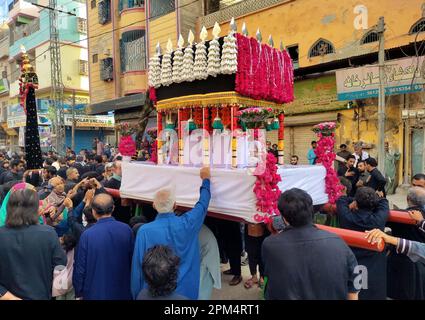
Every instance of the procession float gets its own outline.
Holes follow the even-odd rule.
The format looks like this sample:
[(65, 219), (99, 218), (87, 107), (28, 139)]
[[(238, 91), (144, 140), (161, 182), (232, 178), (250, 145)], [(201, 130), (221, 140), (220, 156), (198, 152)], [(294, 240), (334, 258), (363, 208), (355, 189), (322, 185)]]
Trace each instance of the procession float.
[[(119, 197), (146, 202), (152, 202), (157, 191), (163, 188), (174, 188), (177, 206), (191, 209), (198, 201), (200, 181), (199, 168), (206, 165), (212, 167), (211, 190), (212, 195), (208, 211), (208, 215), (220, 218), (251, 223), (269, 223), (272, 217), (279, 214), (277, 204), (280, 193), (292, 188), (301, 188), (311, 195), (314, 205), (334, 206), (342, 188), (333, 168), (335, 135), (335, 123), (321, 123), (312, 129), (318, 135), (317, 159), (318, 165), (288, 166), (284, 164), (284, 105), (294, 100), (293, 64), (283, 45), (276, 49), (271, 35), (266, 43), (262, 43), (262, 35), (258, 29), (255, 38), (249, 37), (245, 23), (242, 28), (242, 33), (238, 33), (236, 24), (232, 18), (229, 34), (220, 38), (220, 26), (216, 23), (212, 31), (213, 39), (209, 41), (207, 30), (203, 26), (196, 44), (194, 35), (190, 30), (186, 44), (181, 34), (175, 50), (170, 39), (163, 54), (159, 43), (149, 63), (149, 98), (155, 105), (157, 116), (157, 128), (148, 129), (148, 134), (156, 139), (151, 161), (140, 162), (127, 160), (135, 153), (135, 145), (129, 135), (124, 135), (120, 143), (120, 150), (126, 160), (122, 165), (122, 180)], [(378, 251), (383, 251), (383, 244), (373, 245), (366, 242), (363, 233), (326, 226), (318, 226), (341, 236), (350, 245)], [(267, 136), (277, 130), (278, 143), (277, 158), (266, 149)]]

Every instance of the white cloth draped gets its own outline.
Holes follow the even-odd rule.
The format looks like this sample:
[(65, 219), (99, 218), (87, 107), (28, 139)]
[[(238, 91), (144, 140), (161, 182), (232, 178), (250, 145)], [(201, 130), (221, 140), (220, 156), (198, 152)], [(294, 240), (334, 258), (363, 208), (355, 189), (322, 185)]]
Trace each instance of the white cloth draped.
[[(177, 205), (187, 207), (193, 207), (199, 198), (199, 190), (201, 183), (199, 175), (199, 168), (193, 167), (157, 165), (152, 165), (141, 162), (122, 163), (123, 174), (120, 192), (123, 198), (130, 198), (148, 201), (153, 201), (155, 193), (162, 188), (173, 187), (175, 191)], [(256, 212), (256, 197), (253, 191), (256, 177), (249, 174), (247, 169), (236, 169), (212, 168), (211, 189), (212, 196), (209, 208), (210, 212), (228, 215), (243, 219), (249, 222), (254, 222), (253, 217)], [(312, 198), (314, 204), (322, 204), (327, 202), (328, 198), (325, 192), (325, 180), (326, 171), (323, 166), (278, 166), (278, 173), (283, 177), (279, 187), (282, 191), (296, 187), (307, 191)]]

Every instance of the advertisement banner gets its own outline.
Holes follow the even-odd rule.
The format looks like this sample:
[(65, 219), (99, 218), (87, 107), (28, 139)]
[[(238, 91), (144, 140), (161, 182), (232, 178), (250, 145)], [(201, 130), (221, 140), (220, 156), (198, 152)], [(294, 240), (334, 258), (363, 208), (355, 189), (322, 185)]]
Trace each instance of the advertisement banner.
[[(392, 95), (423, 91), (425, 82), (425, 56), (411, 57), (394, 60), (385, 61), (384, 71), (385, 75), (383, 80), (385, 88), (385, 95)], [(380, 78), (378, 65), (370, 65), (357, 68), (344, 69), (336, 71), (336, 76), (338, 100), (342, 101), (369, 98), (374, 97), (378, 97)]]

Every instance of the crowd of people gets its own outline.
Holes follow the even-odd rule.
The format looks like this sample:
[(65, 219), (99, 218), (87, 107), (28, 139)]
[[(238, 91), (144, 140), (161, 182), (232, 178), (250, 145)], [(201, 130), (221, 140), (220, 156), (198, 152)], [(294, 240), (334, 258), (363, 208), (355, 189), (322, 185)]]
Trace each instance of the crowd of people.
[[(241, 269), (244, 253), (247, 252), (250, 277), (242, 283), (247, 290), (257, 287), (264, 289), (264, 299), (425, 299), (425, 174), (415, 175), (407, 195), (407, 211), (418, 225), (404, 225), (388, 222), (389, 204), (386, 198), (387, 181), (378, 170), (376, 161), (360, 148), (352, 154), (342, 147), (339, 156), (346, 159), (337, 167), (344, 193), (333, 208), (313, 206), (311, 197), (304, 191), (296, 188), (286, 191), (280, 196), (278, 206), (281, 215), (274, 218), (271, 224), (248, 224), (207, 217), (207, 211), (211, 196), (210, 184), (211, 174), (209, 167), (200, 169), (201, 185), (199, 199), (194, 208), (185, 212), (177, 209), (175, 195), (172, 186), (157, 191), (152, 205), (128, 202), (123, 199), (111, 197), (111, 189), (120, 189), (122, 175), (121, 158), (97, 139), (91, 151), (82, 150), (77, 154), (68, 148), (65, 157), (51, 152), (44, 154), (43, 169), (26, 170), (25, 154), (0, 155), (0, 195), (2, 202), (0, 213), (0, 299), (115, 300), (211, 299), (213, 288), (220, 289), (222, 280), (221, 263), (229, 263), (230, 268), (222, 273), (233, 276), (228, 284), (234, 287), (243, 281)], [(313, 226), (317, 214), (325, 214), (338, 220), (339, 227), (363, 232), (370, 242), (384, 241), (389, 244), (383, 253), (350, 247), (337, 236)], [(366, 268), (367, 276), (359, 287), (359, 265)], [(290, 163), (297, 166), (299, 158), (293, 155)]]

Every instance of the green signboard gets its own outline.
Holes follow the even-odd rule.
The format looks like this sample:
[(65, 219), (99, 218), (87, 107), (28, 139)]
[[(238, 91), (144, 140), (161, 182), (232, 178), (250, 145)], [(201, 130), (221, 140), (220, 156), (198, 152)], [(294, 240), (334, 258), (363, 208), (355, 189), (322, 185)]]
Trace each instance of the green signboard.
[(335, 75), (331, 74), (308, 79), (295, 81), (294, 86), (294, 94), (295, 98), (293, 102), (285, 106), (285, 114), (290, 115), (337, 110), (344, 108), (345, 104), (337, 100), (337, 92)]

